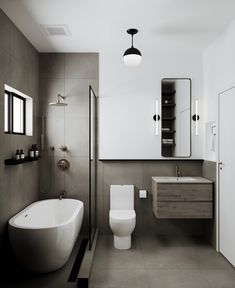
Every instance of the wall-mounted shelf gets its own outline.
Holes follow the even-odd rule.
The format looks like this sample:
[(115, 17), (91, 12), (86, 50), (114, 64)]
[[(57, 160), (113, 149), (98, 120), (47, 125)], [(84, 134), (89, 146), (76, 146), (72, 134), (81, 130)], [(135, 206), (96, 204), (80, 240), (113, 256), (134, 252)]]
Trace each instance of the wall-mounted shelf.
[(23, 159), (17, 160), (13, 158), (11, 159), (6, 159), (5, 161), (5, 165), (17, 165), (25, 163), (34, 162), (32, 161), (36, 161), (41, 157), (36, 157), (32, 158), (30, 157), (26, 157)]
[(162, 107), (167, 108), (173, 108), (177, 105), (175, 104), (163, 104)]
[(174, 91), (162, 91), (162, 95), (165, 96), (170, 96), (175, 95), (176, 91), (177, 90), (172, 90)]
[(162, 130), (162, 133), (167, 134), (177, 133), (176, 132), (175, 130), (170, 130), (168, 131)]
[(162, 143), (163, 146), (175, 146), (175, 143)]
[(175, 117), (163, 117), (162, 120), (168, 121), (175, 120), (177, 118)]
[[(162, 103), (162, 127), (168, 130), (162, 130), (162, 138), (167, 140), (168, 140), (168, 141), (162, 141), (161, 145), (162, 147), (162, 155), (165, 157), (172, 157), (174, 154), (176, 144), (175, 143), (176, 123), (175, 125), (176, 116), (175, 118), (176, 96), (175, 98), (176, 91), (175, 86), (175, 82), (171, 81), (162, 81), (162, 99), (161, 97)], [(169, 141), (168, 139), (170, 139), (173, 141)]]

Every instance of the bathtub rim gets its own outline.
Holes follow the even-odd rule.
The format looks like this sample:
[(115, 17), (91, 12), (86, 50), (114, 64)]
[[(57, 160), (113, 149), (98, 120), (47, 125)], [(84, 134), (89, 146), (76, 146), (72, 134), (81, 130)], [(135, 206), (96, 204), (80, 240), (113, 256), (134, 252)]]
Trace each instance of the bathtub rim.
[[(20, 211), (9, 219), (8, 222), (8, 227), (10, 226), (15, 228), (29, 230), (43, 230), (57, 228), (64, 226), (68, 224), (74, 220), (79, 213), (82, 208), (84, 214), (84, 204), (81, 200), (77, 199), (69, 198), (64, 198), (61, 200), (60, 200), (57, 198), (51, 198), (53, 199), (49, 199), (41, 200), (33, 202)], [(32, 206), (33, 206), (37, 203), (48, 201), (47, 202), (53, 201), (54, 200), (62, 201), (65, 200), (71, 200), (80, 204), (72, 215), (70, 219), (68, 220), (56, 225), (51, 226), (39, 227), (32, 226), (30, 227), (22, 225), (15, 224), (15, 219), (25, 212)]]

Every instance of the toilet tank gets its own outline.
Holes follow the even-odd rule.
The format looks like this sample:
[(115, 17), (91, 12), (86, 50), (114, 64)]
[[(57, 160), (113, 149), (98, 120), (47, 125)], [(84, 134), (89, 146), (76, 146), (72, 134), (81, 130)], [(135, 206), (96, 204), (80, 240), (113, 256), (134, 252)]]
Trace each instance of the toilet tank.
[(110, 210), (134, 210), (134, 185), (111, 185), (110, 188)]

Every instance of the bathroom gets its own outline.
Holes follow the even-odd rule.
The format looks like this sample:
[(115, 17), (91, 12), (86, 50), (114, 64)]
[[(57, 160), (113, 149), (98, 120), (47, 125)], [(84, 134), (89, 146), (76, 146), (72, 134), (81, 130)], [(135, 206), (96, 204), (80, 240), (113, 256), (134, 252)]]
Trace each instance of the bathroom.
[[(235, 259), (233, 223), (233, 138), (228, 129), (232, 124), (234, 83), (234, 58), (235, 2), (230, 0), (204, 1), (171, 1), (151, 0), (148, 5), (140, 1), (125, 0), (126, 7), (115, 1), (72, 1), (0, 0), (0, 113), (1, 117), (0, 146), (0, 236), (1, 261), (0, 287), (89, 287), (93, 288), (124, 287), (206, 287), (235, 287)], [(11, 118), (16, 100), (23, 103), (23, 125), (19, 125), (20, 132), (14, 130), (18, 122)], [(137, 50), (137, 67), (128, 67), (127, 52), (132, 43)], [(178, 106), (184, 113), (178, 115)]]

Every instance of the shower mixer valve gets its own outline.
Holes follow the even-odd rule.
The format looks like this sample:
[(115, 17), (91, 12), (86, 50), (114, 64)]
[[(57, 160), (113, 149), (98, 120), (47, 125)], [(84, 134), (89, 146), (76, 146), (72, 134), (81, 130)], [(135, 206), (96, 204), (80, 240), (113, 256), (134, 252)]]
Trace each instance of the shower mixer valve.
[(57, 166), (60, 170), (64, 171), (69, 169), (70, 165), (69, 161), (66, 159), (61, 159), (57, 162)]
[(64, 152), (68, 152), (68, 149), (66, 145), (62, 145), (62, 147), (61, 145), (59, 149)]

